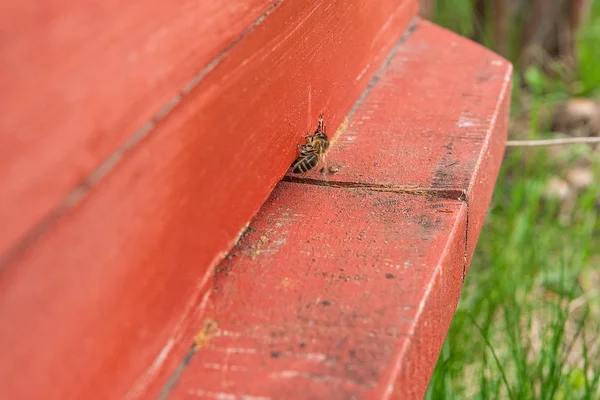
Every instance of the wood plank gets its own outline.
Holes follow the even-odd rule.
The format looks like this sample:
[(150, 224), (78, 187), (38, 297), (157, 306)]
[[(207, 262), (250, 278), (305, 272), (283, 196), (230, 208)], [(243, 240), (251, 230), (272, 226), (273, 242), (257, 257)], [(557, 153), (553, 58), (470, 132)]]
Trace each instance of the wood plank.
[(212, 329), (200, 332), (196, 351), (165, 399), (255, 398), (260, 399), (380, 399), (384, 398), (419, 399), (423, 396), (460, 295), (464, 264), (466, 205), (460, 201), (369, 190), (281, 183), (252, 222), (248, 233), (216, 271), (212, 292), (202, 310), (201, 321), (211, 321)]
[[(0, 352), (15, 363), (0, 363), (0, 380), (5, 395), (14, 398), (70, 399), (151, 398), (161, 388), (157, 384), (171, 372), (187, 349), (195, 329), (196, 307), (202, 302), (213, 267), (231, 247), (247, 221), (256, 213), (295, 156), (296, 144), (315, 123), (319, 112), (325, 112), (331, 129), (339, 124), (415, 14), (416, 0), (379, 0), (376, 7), (371, 0), (330, 2), (284, 1), (234, 48), (139, 144), (98, 181), (85, 188), (58, 220), (48, 224), (29, 246), (18, 250), (3, 264), (0, 279), (0, 318), (12, 322), (0, 326)], [(39, 345), (42, 331), (44, 346)]]
[[(172, 400), (199, 398), (311, 398), (422, 399), (456, 305), (463, 280), (485, 216), (504, 149), (512, 70), (509, 63), (483, 48), (422, 20), (414, 31), (396, 51), (339, 132), (327, 157), (327, 165), (340, 168), (338, 174), (323, 174), (316, 170), (304, 176), (288, 175), (289, 184), (281, 184), (252, 223), (250, 231), (216, 271), (211, 295), (198, 311), (196, 349), (179, 375), (174, 375), (165, 397)], [(205, 322), (210, 321), (214, 329), (204, 330)]]
[(37, 1), (33, 0), (9, 0), (0, 19), (0, 59), (2, 66), (0, 77), (0, 190), (1, 205), (0, 210), (0, 254), (16, 243), (35, 224), (52, 210), (112, 154), (125, 143), (166, 105), (177, 99), (188, 84), (195, 79), (251, 25), (278, 1), (260, 0), (228, 0), (226, 5), (210, 0), (195, 1), (183, 0), (164, 2), (154, 0), (104, 1), (83, 0), (76, 3), (62, 0)]
[(469, 242), (469, 263), (484, 219), (503, 156), (508, 126), (512, 68), (511, 64), (500, 56), (453, 33), (423, 20), (418, 25), (408, 41), (398, 48), (388, 67), (381, 71), (378, 83), (365, 95), (333, 142), (326, 158), (328, 166), (336, 167), (340, 172), (323, 175), (318, 167), (302, 176), (288, 172), (287, 178), (296, 181), (347, 186), (373, 186), (393, 189), (399, 192), (432, 193), (442, 197), (466, 200), (469, 206), (469, 236), (474, 239)]

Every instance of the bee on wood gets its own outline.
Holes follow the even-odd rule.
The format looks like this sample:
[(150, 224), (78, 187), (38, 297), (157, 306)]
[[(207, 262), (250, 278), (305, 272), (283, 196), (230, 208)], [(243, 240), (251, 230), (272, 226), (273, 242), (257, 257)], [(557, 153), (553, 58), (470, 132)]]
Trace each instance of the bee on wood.
[(328, 149), (329, 145), (328, 137), (326, 133), (326, 128), (322, 113), (319, 117), (318, 126), (314, 134), (305, 136), (307, 143), (303, 145), (299, 145), (299, 156), (292, 165), (293, 173), (305, 173), (315, 167)]

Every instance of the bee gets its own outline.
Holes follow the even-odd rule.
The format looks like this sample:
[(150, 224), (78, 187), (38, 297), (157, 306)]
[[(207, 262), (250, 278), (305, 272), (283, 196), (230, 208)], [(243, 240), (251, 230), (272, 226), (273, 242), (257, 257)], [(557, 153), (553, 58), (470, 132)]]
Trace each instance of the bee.
[(329, 147), (329, 141), (326, 132), (326, 127), (323, 118), (323, 113), (319, 117), (318, 127), (312, 135), (306, 135), (306, 139), (307, 143), (303, 145), (299, 145), (299, 154), (293, 165), (292, 163), (293, 173), (305, 173), (315, 167), (328, 149)]

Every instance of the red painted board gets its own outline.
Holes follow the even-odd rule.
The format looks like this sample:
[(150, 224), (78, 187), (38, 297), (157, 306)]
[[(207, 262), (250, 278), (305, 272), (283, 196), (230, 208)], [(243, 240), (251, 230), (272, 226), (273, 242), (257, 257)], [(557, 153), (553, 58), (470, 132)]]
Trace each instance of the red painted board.
[(76, 2), (60, 0), (5, 0), (0, 20), (0, 183), (0, 254), (12, 246), (80, 184), (118, 148), (125, 143), (166, 105), (176, 100), (189, 83), (206, 73), (206, 67), (217, 59), (253, 23), (280, 1), (264, 0), (227, 0), (226, 4), (210, 0), (178, 0), (165, 2), (156, 0), (106, 1), (85, 0)]
[[(231, 248), (242, 229), (259, 208), (295, 156), (296, 144), (308, 129), (313, 129), (319, 112), (325, 111), (331, 128), (339, 124), (416, 12), (416, 1), (347, 1), (326, 2), (283, 1), (271, 14), (244, 37), (213, 70), (174, 107), (138, 145), (73, 196), (66, 199), (63, 213), (42, 226), (35, 237), (4, 261), (0, 276), (0, 319), (12, 321), (10, 325), (0, 325), (0, 352), (8, 362), (0, 362), (0, 385), (10, 398), (80, 399), (133, 398), (152, 398), (159, 388), (158, 383), (172, 371), (188, 347), (193, 331), (194, 311), (206, 291), (206, 281), (216, 263)], [(39, 346), (41, 334), (45, 345)]]
[(198, 317), (202, 322), (211, 321), (212, 329), (199, 328), (197, 350), (163, 399), (216, 399), (220, 398), (279, 399), (382, 399), (391, 397), (404, 400), (422, 399), (460, 295), (465, 247), (466, 205), (460, 201), (361, 189), (326, 187), (282, 182), (251, 224), (246, 235), (215, 272), (212, 290)]
[(389, 63), (378, 76), (379, 80), (364, 96), (334, 140), (326, 157), (327, 165), (337, 167), (339, 173), (323, 175), (318, 167), (304, 175), (288, 174), (288, 178), (314, 183), (323, 182), (345, 186), (375, 186), (411, 192), (434, 192), (441, 196), (465, 200), (469, 206), (469, 242), (468, 260), (470, 261), (488, 206), (504, 152), (509, 112), (512, 66), (500, 56), (468, 40), (421, 19), (409, 39), (397, 48)]
[[(334, 139), (326, 164), (340, 169), (337, 174), (310, 173), (300, 177), (288, 175), (296, 183), (282, 184), (252, 223), (250, 231), (217, 270), (212, 294), (198, 311), (198, 350), (165, 389), (165, 399), (205, 398), (311, 398), (420, 399), (425, 392), (460, 291), (460, 286), (489, 202), (503, 150), (506, 131), (511, 72), (511, 65), (480, 47), (421, 20), (415, 30), (397, 50)], [(394, 289), (385, 288), (385, 279), (401, 279)], [(423, 233), (433, 226), (439, 236), (423, 238)], [(429, 213), (443, 215), (434, 225), (428, 218)], [(441, 75), (442, 66), (457, 73)], [(210, 321), (213, 329), (206, 331), (202, 322)], [(435, 96), (443, 96), (446, 102), (437, 101)]]

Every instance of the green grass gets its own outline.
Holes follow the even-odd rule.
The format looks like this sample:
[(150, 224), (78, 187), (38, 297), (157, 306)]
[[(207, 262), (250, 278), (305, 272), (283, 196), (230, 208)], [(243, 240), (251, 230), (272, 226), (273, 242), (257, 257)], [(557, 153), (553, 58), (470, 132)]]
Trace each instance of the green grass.
[[(507, 152), (496, 186), (493, 199), (463, 291), (462, 297), (430, 383), (426, 399), (600, 399), (600, 308), (599, 283), (591, 280), (600, 278), (600, 229), (599, 207), (600, 184), (596, 184), (579, 194), (571, 211), (566, 213), (564, 203), (545, 200), (544, 191), (550, 177), (564, 175), (565, 170), (584, 158), (591, 160), (594, 177), (600, 177), (600, 157), (583, 144), (559, 149), (520, 149)], [(600, 4), (597, 0), (590, 22), (581, 32), (579, 43), (580, 62), (576, 84), (569, 84), (543, 76), (539, 71), (528, 72), (527, 79), (538, 79), (538, 86), (527, 98), (530, 106), (527, 136), (533, 138), (549, 134), (538, 128), (538, 116), (547, 105), (575, 95), (597, 95), (600, 87), (600, 69), (594, 61), (600, 60)], [(466, 35), (470, 33), (470, 1), (441, 1), (437, 22)], [(520, 107), (524, 92), (516, 89), (513, 94), (513, 115), (524, 112)]]
[(578, 48), (579, 56), (579, 62), (578, 75), (580, 86), (580, 90), (579, 94), (591, 96), (600, 96), (600, 69), (598, 66), (600, 51), (600, 1), (595, 1), (593, 5), (590, 21), (584, 26), (579, 35), (579, 44)]

